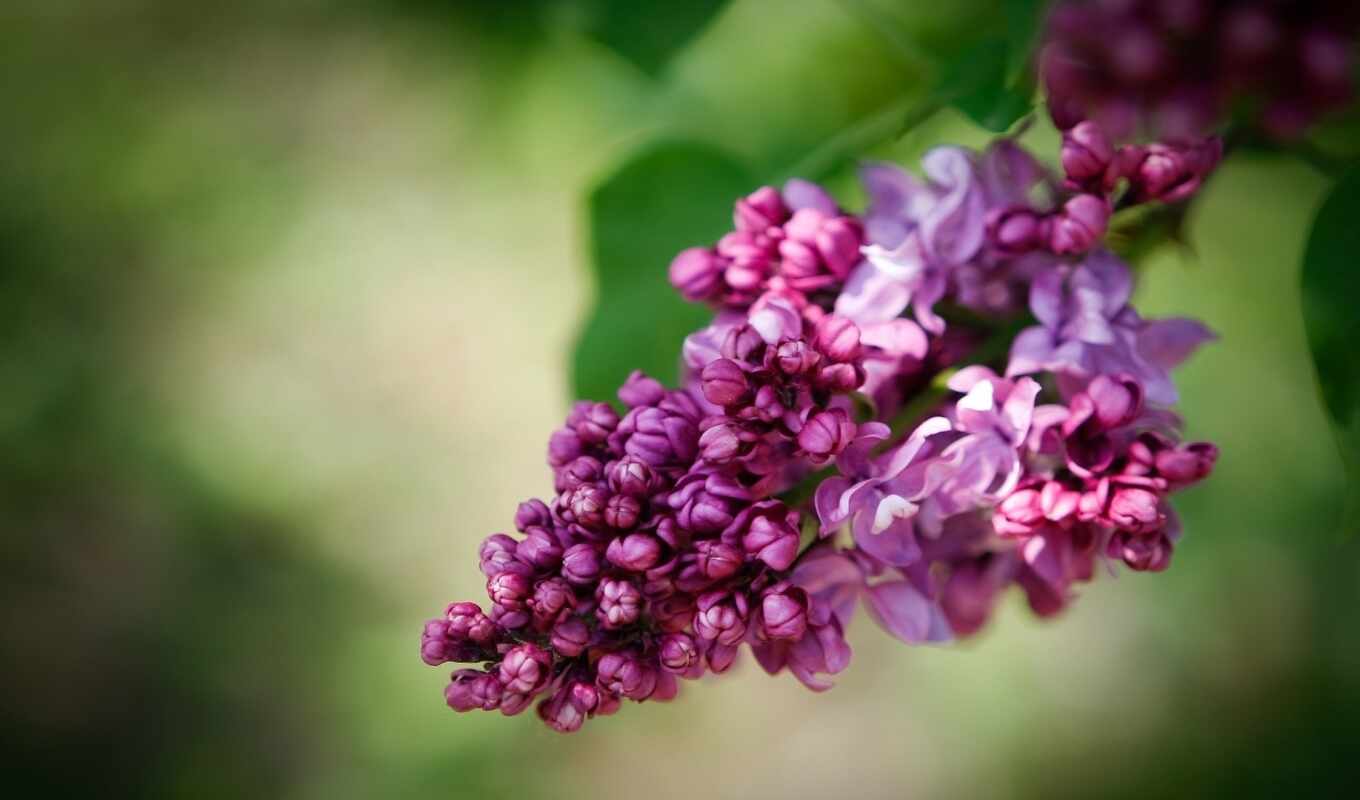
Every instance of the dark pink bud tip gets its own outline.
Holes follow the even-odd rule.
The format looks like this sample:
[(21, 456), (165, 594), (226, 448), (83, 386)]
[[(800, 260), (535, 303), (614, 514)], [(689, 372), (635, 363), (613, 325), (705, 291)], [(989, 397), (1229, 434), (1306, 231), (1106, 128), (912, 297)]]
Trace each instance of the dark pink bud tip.
[(704, 367), (701, 376), (701, 384), (704, 397), (717, 406), (729, 406), (740, 402), (748, 393), (748, 385), (744, 371), (732, 360), (721, 358), (711, 362)]

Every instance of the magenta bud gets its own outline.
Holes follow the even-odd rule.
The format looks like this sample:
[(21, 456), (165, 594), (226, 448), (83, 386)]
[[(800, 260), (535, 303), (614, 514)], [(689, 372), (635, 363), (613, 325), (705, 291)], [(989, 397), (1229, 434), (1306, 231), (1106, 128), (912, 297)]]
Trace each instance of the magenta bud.
[(662, 636), (659, 651), (659, 658), (661, 667), (668, 672), (675, 674), (686, 674), (700, 658), (700, 653), (695, 641), (686, 633), (673, 633)]
[(507, 607), (497, 603), (492, 603), (488, 616), (496, 626), (509, 630), (521, 628), (529, 622), (530, 616), (524, 604), (514, 607)]
[(603, 472), (604, 467), (599, 460), (591, 456), (580, 456), (569, 463), (558, 473), (558, 481), (561, 491), (570, 491), (584, 485), (590, 485), (598, 482)]
[(641, 512), (641, 504), (638, 499), (625, 495), (614, 495), (609, 498), (604, 513), (604, 521), (606, 525), (617, 530), (629, 530), (637, 525)]
[(562, 549), (553, 535), (543, 528), (533, 527), (526, 532), (526, 538), (517, 543), (516, 552), (518, 559), (538, 570), (544, 571), (554, 569), (560, 562), (562, 554)]
[(520, 503), (517, 509), (515, 517), (515, 526), (518, 531), (525, 532), (531, 527), (552, 528), (552, 517), (547, 505), (537, 498)]
[(459, 712), (475, 710), (496, 710), (501, 704), (503, 689), (496, 676), (475, 670), (457, 670), (453, 675), (451, 683), (445, 688), (446, 701), (450, 708)]
[(744, 616), (734, 601), (733, 597), (726, 592), (709, 592), (698, 598), (696, 615), (693, 622), (695, 631), (701, 638), (723, 645), (735, 645), (741, 642), (745, 635), (746, 627)]
[(993, 524), (999, 535), (1029, 535), (1044, 519), (1041, 501), (1041, 495), (1039, 489), (1026, 487), (1018, 489), (1004, 499), (997, 507), (993, 517)]
[(601, 402), (583, 402), (577, 404), (568, 419), (568, 423), (577, 434), (579, 439), (587, 445), (603, 444), (619, 423), (619, 416), (611, 405)]
[(1156, 572), (1164, 571), (1169, 565), (1173, 547), (1169, 538), (1163, 534), (1147, 536), (1118, 532), (1110, 539), (1107, 551), (1108, 557), (1122, 559), (1132, 570)]
[(1070, 199), (1064, 204), (1062, 212), (1053, 219), (1050, 235), (1050, 247), (1056, 255), (1071, 255), (1087, 252), (1103, 238), (1109, 221), (1110, 209), (1106, 199), (1090, 194), (1080, 194)]
[(548, 462), (553, 468), (558, 468), (569, 463), (581, 455), (583, 451), (583, 445), (576, 433), (567, 427), (556, 431), (550, 436), (548, 451)]
[(793, 590), (789, 593), (775, 592), (768, 593), (762, 598), (761, 611), (761, 632), (765, 638), (775, 640), (781, 639), (795, 641), (802, 638), (807, 630), (807, 608), (805, 595), (801, 600), (791, 595), (795, 593), (802, 594), (801, 590)]
[(608, 491), (602, 487), (595, 485), (582, 485), (571, 491), (568, 501), (568, 507), (573, 521), (587, 528), (597, 528), (604, 524), (604, 511), (607, 505), (609, 497)]
[(506, 534), (498, 533), (485, 538), (479, 547), (480, 569), (488, 578), (508, 569), (518, 569), (523, 566), (516, 556), (518, 542)]
[(570, 585), (561, 577), (551, 577), (537, 583), (532, 594), (526, 603), (538, 628), (542, 630), (550, 628), (571, 612), (575, 604), (575, 595)]
[(611, 463), (608, 472), (608, 482), (611, 489), (616, 493), (638, 498), (645, 498), (654, 490), (656, 483), (656, 475), (647, 464), (637, 458), (626, 456), (621, 459)]
[(1163, 450), (1155, 455), (1155, 466), (1158, 474), (1176, 486), (1184, 486), (1201, 480), (1209, 475), (1218, 457), (1218, 450), (1215, 445), (1205, 442), (1199, 442), (1180, 446), (1172, 450)]
[(562, 687), (549, 698), (542, 701), (537, 705), (536, 710), (538, 715), (542, 721), (555, 731), (561, 733), (571, 733), (579, 730), (585, 720), (587, 715), (570, 702), (569, 691), (568, 687)]
[(734, 547), (719, 540), (704, 540), (695, 543), (696, 563), (701, 574), (712, 581), (722, 580), (735, 574), (741, 567), (744, 560), (741, 552)]
[(618, 397), (623, 403), (631, 408), (656, 405), (662, 401), (666, 395), (665, 387), (658, 381), (646, 375), (639, 369), (630, 374), (618, 392)]
[(711, 362), (704, 367), (701, 374), (701, 383), (703, 394), (708, 401), (719, 406), (730, 406), (738, 403), (747, 395), (748, 385), (744, 371), (734, 361), (721, 357)]
[(1106, 430), (1122, 426), (1134, 420), (1142, 409), (1143, 394), (1141, 384), (1129, 375), (1110, 376), (1102, 374), (1092, 379), (1084, 392), (1092, 401), (1094, 419)]
[(634, 533), (625, 537), (614, 539), (609, 545), (605, 557), (617, 567), (633, 572), (644, 572), (657, 564), (661, 555), (661, 546), (658, 540), (650, 534), (642, 533)]
[(546, 686), (551, 677), (552, 656), (540, 647), (530, 643), (523, 643), (508, 650), (500, 663), (497, 675), (506, 693), (533, 695)]
[(579, 585), (593, 583), (598, 576), (600, 571), (599, 557), (594, 547), (588, 544), (581, 543), (573, 545), (567, 548), (563, 555), (561, 574), (570, 582)]
[(733, 222), (738, 231), (762, 233), (771, 227), (780, 225), (789, 218), (790, 213), (778, 191), (772, 187), (764, 186), (747, 196), (736, 201), (734, 211)]
[(836, 363), (825, 365), (819, 370), (816, 381), (817, 386), (833, 393), (843, 393), (853, 391), (863, 383), (865, 376), (862, 370), (849, 363)]
[(742, 546), (750, 556), (764, 563), (771, 568), (780, 571), (790, 568), (797, 555), (799, 542), (799, 535), (797, 529), (786, 521), (770, 516), (761, 515), (753, 518), (742, 538)]
[(1106, 515), (1111, 523), (1119, 529), (1136, 533), (1148, 533), (1161, 528), (1165, 523), (1166, 517), (1161, 507), (1161, 499), (1158, 494), (1143, 487), (1119, 485), (1113, 488), (1110, 498)]
[(585, 621), (578, 617), (568, 616), (553, 627), (550, 639), (553, 649), (563, 656), (570, 658), (580, 655), (588, 646), (590, 639), (590, 631)]
[(834, 409), (818, 414), (807, 421), (797, 436), (797, 445), (815, 461), (824, 461), (840, 453), (854, 437), (856, 427), (843, 410)]
[(818, 251), (829, 272), (839, 280), (844, 280), (861, 260), (860, 249), (863, 244), (863, 229), (858, 221), (850, 217), (837, 217), (825, 222), (816, 234), (816, 243)]
[(596, 616), (606, 628), (621, 628), (637, 621), (641, 612), (642, 596), (637, 586), (628, 580), (605, 578), (600, 581), (595, 594), (597, 603)]
[(780, 371), (789, 376), (797, 376), (814, 371), (820, 360), (820, 356), (802, 340), (794, 340), (780, 343), (773, 353), (774, 362)]
[(725, 265), (715, 252), (708, 248), (693, 247), (682, 251), (672, 261), (669, 268), (669, 281), (685, 300), (692, 302), (702, 301), (714, 298), (720, 292), (722, 275)]
[(833, 362), (847, 363), (859, 359), (862, 353), (861, 333), (857, 325), (848, 318), (835, 314), (827, 314), (816, 324), (815, 341), (816, 349)]
[(455, 602), (448, 606), (445, 613), (448, 634), (453, 637), (483, 644), (489, 643), (495, 636), (495, 628), (491, 621), (474, 602)]
[(496, 574), (487, 580), (487, 594), (496, 605), (508, 610), (517, 610), (523, 608), (525, 602), (532, 589), (529, 577), (525, 574), (514, 571), (506, 571)]
[(1068, 178), (1079, 185), (1102, 178), (1114, 157), (1114, 150), (1101, 128), (1095, 122), (1083, 121), (1063, 134), (1061, 153), (1061, 163)]
[(700, 455), (704, 460), (717, 464), (727, 463), (741, 454), (743, 448), (743, 444), (735, 424), (724, 422), (708, 428), (701, 435), (699, 441)]
[(635, 700), (644, 700), (650, 697), (655, 688), (657, 678), (655, 669), (646, 665), (635, 654), (624, 652), (616, 652), (604, 655), (597, 664), (597, 684), (605, 691)]
[(989, 240), (995, 249), (1007, 255), (1019, 255), (1033, 251), (1042, 245), (1047, 234), (1045, 221), (1039, 214), (1028, 208), (1022, 207), (1012, 207), (992, 213), (988, 221), (988, 230)]

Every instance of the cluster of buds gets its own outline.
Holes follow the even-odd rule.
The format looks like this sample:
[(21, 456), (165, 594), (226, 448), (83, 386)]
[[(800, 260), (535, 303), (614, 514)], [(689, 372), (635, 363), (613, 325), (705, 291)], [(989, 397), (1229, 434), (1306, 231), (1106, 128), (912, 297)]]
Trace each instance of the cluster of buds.
[[(453, 603), (442, 617), (426, 623), (420, 650), (427, 664), (482, 662), (482, 668), (456, 670), (445, 696), (454, 710), (498, 710), (509, 715), (521, 712), (538, 697), (538, 715), (556, 731), (575, 731), (590, 717), (614, 712), (623, 700), (671, 700), (679, 690), (679, 681), (730, 668), (741, 644), (789, 651), (788, 667), (807, 676), (840, 670), (844, 660), (817, 660), (797, 644), (807, 637), (840, 637), (838, 624), (816, 611), (807, 593), (784, 577), (799, 552), (801, 515), (761, 489), (761, 478), (746, 469), (752, 462), (712, 457), (711, 424), (701, 418), (701, 401), (689, 390), (671, 390), (637, 372), (619, 390), (624, 416), (605, 403), (578, 403), (548, 444), (556, 494), (551, 503), (534, 500), (521, 504), (514, 521), (521, 538), (497, 533), (484, 541), (479, 554), (491, 608), (486, 612), (472, 602)], [(784, 410), (773, 418), (809, 412), (794, 407), (803, 400), (784, 391), (770, 403)], [(804, 369), (781, 371), (791, 381), (822, 374), (815, 363), (827, 355), (819, 350)], [(823, 403), (829, 391), (854, 389), (853, 385), (830, 388), (810, 378)], [(778, 369), (778, 346), (759, 345)], [(802, 452), (784, 452), (783, 466), (799, 462)], [(763, 367), (751, 371), (753, 383), (768, 379)], [(744, 340), (747, 324), (733, 332), (733, 341)], [(820, 426), (813, 415), (802, 429)]]
[(709, 338), (722, 337), (716, 358), (706, 361), (701, 355), (694, 363), (698, 385), (705, 400), (722, 411), (701, 422), (700, 450), (703, 460), (716, 465), (739, 464), (745, 472), (777, 482), (789, 463), (824, 464), (843, 450), (855, 430), (846, 396), (865, 381), (859, 328), (851, 321), (833, 314), (823, 314), (813, 324), (780, 297), (769, 297), (753, 310), (748, 321), (708, 333)]
[(744, 309), (771, 289), (803, 303), (808, 296), (834, 294), (859, 260), (864, 231), (858, 219), (845, 214), (821, 188), (804, 181), (791, 180), (781, 192), (767, 185), (736, 202), (733, 217), (735, 230), (725, 235), (712, 248), (696, 247), (682, 251), (670, 264), (670, 281), (688, 301), (710, 303), (721, 308)]
[[(996, 506), (992, 521), (999, 536), (1020, 542), (1022, 552), (1035, 537), (1051, 546), (1056, 539), (1080, 543), (1080, 554), (1089, 557), (1091, 549), (1105, 542), (1107, 555), (1138, 571), (1160, 571), (1169, 566), (1173, 544), (1179, 533), (1175, 515), (1167, 501), (1168, 493), (1190, 486), (1208, 476), (1217, 457), (1217, 448), (1207, 442), (1178, 443), (1169, 420), (1145, 413), (1140, 384), (1132, 376), (1098, 376), (1069, 400), (1063, 421), (1036, 433), (1028, 476)], [(1054, 594), (1066, 596), (1065, 587), (1054, 586)]]
[(1201, 138), (1230, 111), (1247, 106), (1256, 109), (1264, 131), (1281, 138), (1297, 137), (1317, 117), (1345, 105), (1353, 95), (1353, 43), (1360, 17), (1360, 8), (1347, 0), (1298, 0), (1294, 2), (1263, 2), (1259, 0), (1094, 0), (1062, 0), (1051, 11), (1039, 65), (1053, 119), (1063, 129), (1085, 119), (1094, 119), (1118, 138), (1140, 134), (1177, 140)]

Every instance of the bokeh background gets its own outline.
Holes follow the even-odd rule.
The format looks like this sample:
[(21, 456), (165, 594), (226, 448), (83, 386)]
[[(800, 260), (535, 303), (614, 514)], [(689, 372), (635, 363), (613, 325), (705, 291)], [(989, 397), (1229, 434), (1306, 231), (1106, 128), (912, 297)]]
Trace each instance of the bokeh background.
[[(529, 718), (452, 714), (441, 701), (446, 674), (416, 657), (419, 626), (451, 599), (480, 597), (476, 542), (509, 526), (516, 502), (550, 488), (543, 447), (569, 402), (568, 359), (592, 298), (584, 198), (623, 158), (663, 136), (721, 145), (764, 179), (812, 163), (855, 121), (892, 120), (931, 84), (940, 58), (996, 17), (995, 2), (733, 1), (663, 68), (648, 70), (600, 42), (600, 2), (564, 2), (8, 0), (0, 11), (0, 524), (4, 531), (0, 581), (0, 742), (6, 783), (21, 796), (619, 798), (1346, 796), (1360, 781), (1360, 550), (1338, 528), (1344, 479), (1314, 389), (1298, 307), (1297, 273), (1309, 222), (1330, 178), (1302, 161), (1265, 152), (1234, 156), (1195, 205), (1186, 248), (1164, 248), (1145, 262), (1139, 299), (1146, 314), (1197, 314), (1223, 336), (1179, 372), (1190, 436), (1218, 441), (1224, 452), (1215, 478), (1177, 498), (1188, 532), (1169, 573), (1098, 580), (1064, 618), (1038, 623), (1014, 596), (984, 635), (961, 646), (905, 649), (862, 620), (850, 633), (857, 658), (831, 693), (814, 696), (790, 678), (769, 679), (747, 659), (730, 676), (686, 688), (679, 703), (639, 705), (563, 738)], [(987, 133), (948, 111), (868, 154), (911, 162), (932, 143), (984, 143)], [(858, 202), (844, 175), (832, 180), (848, 204)], [(1026, 137), (1053, 144), (1041, 124)]]

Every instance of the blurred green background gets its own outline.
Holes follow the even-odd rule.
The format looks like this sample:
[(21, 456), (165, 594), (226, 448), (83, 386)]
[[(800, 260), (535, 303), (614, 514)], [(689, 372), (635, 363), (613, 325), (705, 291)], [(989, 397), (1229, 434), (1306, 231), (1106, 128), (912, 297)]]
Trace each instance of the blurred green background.
[[(984, 143), (988, 133), (948, 111), (894, 141), (891, 126), (936, 81), (940, 60), (999, 19), (998, 3), (737, 0), (664, 65), (631, 59), (603, 41), (645, 42), (646, 19), (681, 19), (686, 3), (656, 3), (636, 30), (595, 0), (557, 2), (8, 0), (0, 12), (0, 524), (5, 529), (1, 644), (4, 780), (15, 792), (148, 797), (921, 797), (1347, 796), (1360, 781), (1360, 550), (1336, 528), (1344, 482), (1313, 387), (1295, 287), (1309, 221), (1330, 180), (1302, 162), (1261, 153), (1231, 158), (1194, 208), (1188, 250), (1164, 249), (1146, 264), (1139, 298), (1146, 314), (1194, 313), (1223, 335), (1179, 373), (1190, 436), (1218, 441), (1224, 452), (1215, 478), (1177, 498), (1188, 532), (1169, 573), (1098, 579), (1064, 618), (1039, 624), (1013, 598), (985, 634), (963, 646), (905, 649), (862, 620), (850, 633), (857, 658), (830, 694), (812, 695), (790, 678), (769, 679), (747, 659), (725, 678), (687, 687), (678, 703), (637, 705), (564, 738), (529, 718), (452, 714), (441, 701), (446, 675), (416, 657), (419, 625), (451, 599), (480, 597), (476, 542), (509, 524), (517, 501), (550, 490), (543, 443), (566, 409), (571, 351), (592, 296), (585, 194), (628, 156), (663, 138), (719, 147), (759, 181), (802, 170), (825, 174), (849, 204), (858, 202), (841, 162), (863, 149), (909, 163), (937, 142)], [(668, 240), (641, 228), (637, 269), (661, 279)], [(719, 226), (732, 198), (687, 195), (684, 183), (654, 190), (711, 209)]]

